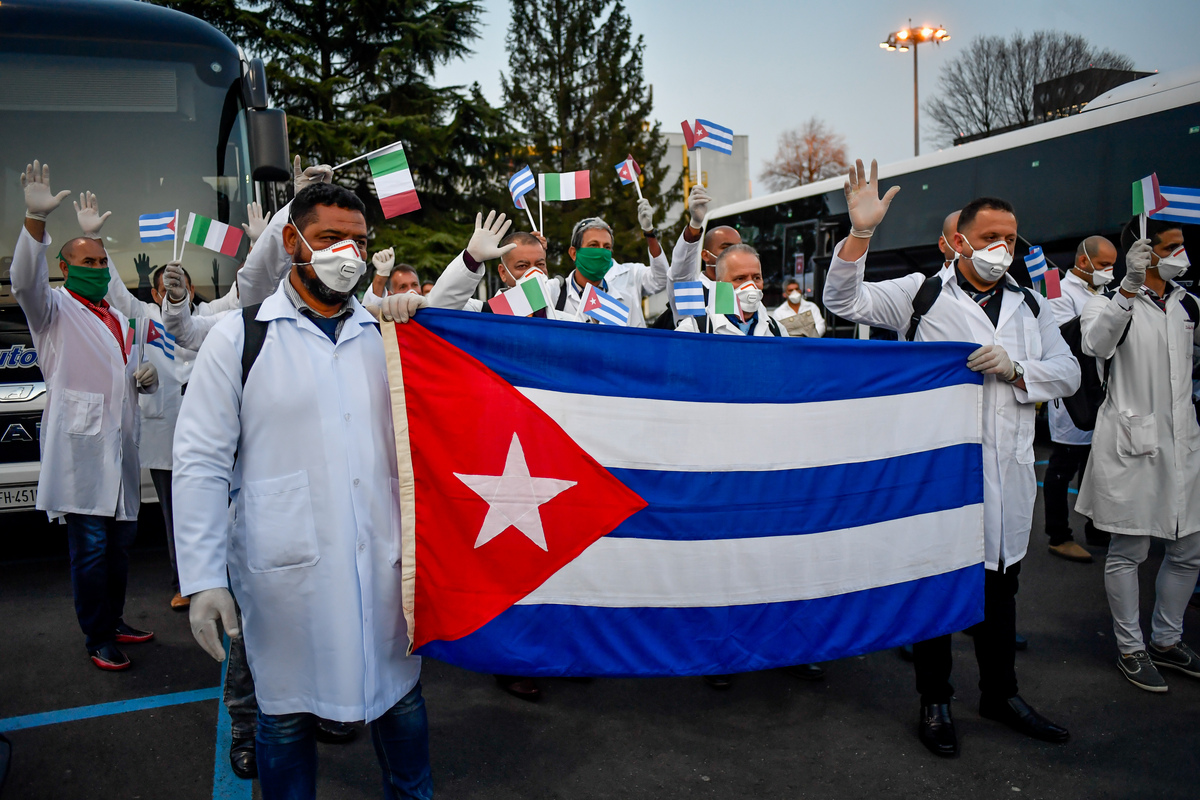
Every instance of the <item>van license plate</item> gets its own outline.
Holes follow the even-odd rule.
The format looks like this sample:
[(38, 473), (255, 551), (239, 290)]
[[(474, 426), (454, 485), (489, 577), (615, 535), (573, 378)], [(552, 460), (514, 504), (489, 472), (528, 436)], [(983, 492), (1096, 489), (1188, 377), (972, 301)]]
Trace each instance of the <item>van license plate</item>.
[(32, 508), (36, 505), (37, 493), (37, 485), (23, 486), (0, 487), (0, 510), (27, 508)]

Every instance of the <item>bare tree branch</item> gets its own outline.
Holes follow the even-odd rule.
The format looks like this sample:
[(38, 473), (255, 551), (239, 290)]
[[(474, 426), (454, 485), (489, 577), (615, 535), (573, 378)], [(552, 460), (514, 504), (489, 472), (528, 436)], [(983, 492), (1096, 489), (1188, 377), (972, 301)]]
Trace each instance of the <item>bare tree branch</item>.
[(777, 153), (773, 159), (764, 163), (764, 169), (760, 177), (772, 191), (778, 191), (821, 180), (838, 175), (847, 168), (846, 144), (843, 136), (835, 131), (822, 120), (814, 116), (799, 127), (783, 132), (780, 137)]

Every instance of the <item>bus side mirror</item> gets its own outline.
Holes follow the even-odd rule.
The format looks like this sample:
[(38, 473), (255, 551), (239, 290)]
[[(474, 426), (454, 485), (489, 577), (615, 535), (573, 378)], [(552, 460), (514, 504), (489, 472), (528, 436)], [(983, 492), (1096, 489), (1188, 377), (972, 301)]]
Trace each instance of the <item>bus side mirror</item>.
[(249, 138), (253, 181), (289, 182), (294, 178), (290, 158), (286, 114), (280, 109), (251, 109), (245, 110)]

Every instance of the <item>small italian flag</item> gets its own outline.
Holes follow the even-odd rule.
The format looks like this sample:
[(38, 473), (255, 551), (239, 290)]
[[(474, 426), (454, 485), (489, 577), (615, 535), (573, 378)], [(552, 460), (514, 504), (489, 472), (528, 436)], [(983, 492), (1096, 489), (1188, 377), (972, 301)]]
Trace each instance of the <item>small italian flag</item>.
[(233, 257), (237, 255), (243, 235), (242, 230), (194, 213), (190, 213), (185, 235), (185, 241)]
[(493, 313), (525, 317), (548, 306), (542, 275), (535, 275), (519, 281), (515, 287), (505, 291), (490, 300), (489, 305)]
[(590, 174), (588, 170), (556, 174), (539, 174), (539, 196), (542, 201), (565, 201), (590, 198)]
[(714, 315), (741, 315), (733, 285), (727, 282), (715, 282), (709, 294), (710, 313)]
[(367, 158), (376, 191), (386, 219), (419, 210), (421, 206), (415, 190), (415, 186), (402, 143), (395, 143), (369, 154)]
[(1150, 216), (1159, 212), (1168, 206), (1168, 203), (1161, 193), (1156, 173), (1152, 174), (1132, 184), (1133, 216), (1142, 215)]

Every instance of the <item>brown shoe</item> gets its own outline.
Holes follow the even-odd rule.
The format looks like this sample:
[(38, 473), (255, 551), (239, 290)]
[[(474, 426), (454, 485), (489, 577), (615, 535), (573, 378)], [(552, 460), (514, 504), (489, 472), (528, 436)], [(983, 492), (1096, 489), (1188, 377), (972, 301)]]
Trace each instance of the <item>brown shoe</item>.
[(1059, 545), (1052, 545), (1048, 548), (1050, 553), (1069, 561), (1080, 563), (1093, 563), (1094, 559), (1092, 555), (1081, 546), (1072, 540), (1069, 540)]
[(175, 611), (183, 611), (188, 609), (190, 604), (190, 598), (183, 596), (177, 591), (170, 602), (171, 609)]

